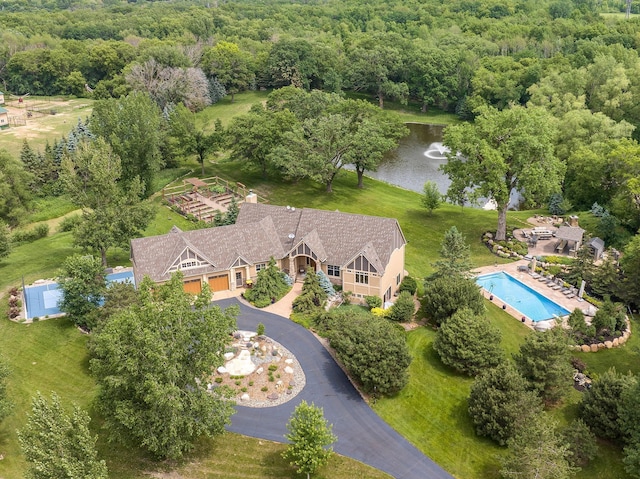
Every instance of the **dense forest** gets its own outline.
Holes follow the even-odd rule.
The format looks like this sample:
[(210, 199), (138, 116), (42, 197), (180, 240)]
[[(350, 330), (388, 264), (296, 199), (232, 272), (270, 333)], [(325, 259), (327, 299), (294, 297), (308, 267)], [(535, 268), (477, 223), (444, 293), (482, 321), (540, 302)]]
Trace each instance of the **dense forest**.
[[(473, 187), (503, 206), (495, 238), (506, 234), (508, 201), (513, 188), (524, 194), (524, 208), (542, 208), (557, 216), (576, 213), (587, 216), (589, 232), (619, 250), (595, 269), (588, 247), (578, 251), (564, 279), (578, 285), (584, 278), (602, 310), (615, 309), (610, 330), (617, 333), (626, 327), (623, 312), (640, 308), (640, 4), (626, 0), (227, 0), (153, 2), (129, 0), (0, 0), (0, 88), (12, 103), (17, 97), (68, 96), (92, 99), (90, 117), (68, 126), (68, 133), (39, 150), (25, 140), (19, 155), (0, 150), (0, 259), (9, 255), (11, 246), (48, 236), (46, 224), (29, 239), (20, 231), (36, 198), (68, 201), (83, 214), (65, 218), (60, 230), (73, 232), (73, 245), (101, 254), (95, 267), (101, 270), (113, 248), (127, 249), (130, 238), (143, 235), (155, 213), (150, 201), (164, 172), (168, 178), (187, 162), (211, 170), (208, 159), (219, 152), (235, 168), (251, 169), (264, 180), (290, 184), (307, 179), (323, 185), (328, 197), (342, 167), (353, 165), (362, 192), (364, 171), (374, 170), (407, 131), (401, 118), (389, 105), (408, 105), (424, 113), (445, 111), (455, 124), (445, 130), (444, 146), (451, 146), (445, 172), (454, 182), (445, 199), (464, 207)], [(640, 385), (611, 372), (581, 404), (580, 414), (594, 421), (587, 425), (620, 456), (623, 443), (626, 471), (640, 478), (640, 434), (637, 416)], [(539, 371), (551, 371), (548, 350), (557, 348), (566, 367), (556, 375), (570, 378), (566, 344), (530, 340), (516, 357), (522, 371), (501, 370), (482, 379), (469, 401), (483, 402), (482, 394), (505, 383), (504, 393), (521, 392), (511, 403), (498, 398), (496, 406), (506, 403), (514, 420), (524, 417), (521, 411), (542, 409), (521, 378), (531, 351), (540, 351)], [(233, 114), (226, 124), (219, 118), (203, 126), (200, 121), (217, 101), (240, 94), (263, 101)], [(522, 437), (523, 449), (534, 434), (548, 444), (546, 426), (533, 422)], [(438, 306), (453, 287), (448, 274), (441, 274), (442, 289), (433, 288)], [(564, 404), (557, 397), (544, 397), (544, 407), (575, 409), (575, 397)], [(217, 216), (211, 227), (234, 223), (238, 208)], [(460, 326), (439, 340), (438, 353), (446, 354)], [(569, 319), (572, 331), (588, 335), (584, 317)], [(610, 420), (618, 401), (631, 413)], [(479, 305), (484, 303), (474, 284), (464, 279)], [(507, 436), (480, 431), (503, 446)], [(419, 251), (426, 258), (436, 254), (432, 243)], [(596, 431), (599, 423), (616, 425), (616, 431)], [(579, 423), (573, 434), (582, 439), (588, 429)], [(480, 464), (477, 477), (496, 477)], [(477, 334), (499, 344), (489, 329)], [(550, 477), (564, 477), (576, 471), (572, 468)], [(523, 463), (515, 442), (514, 461)], [(457, 431), (445, 419), (445, 431)], [(394, 189), (391, 202), (402, 196)]]
[[(640, 107), (640, 19), (623, 14), (629, 2), (566, 0), (543, 2), (524, 0), (453, 1), (375, 0), (364, 2), (311, 1), (300, 3), (277, 1), (152, 2), (95, 4), (91, 2), (29, 2), (4, 0), (0, 20), (0, 77), (3, 90), (12, 94), (89, 96), (96, 99), (120, 98), (132, 91), (145, 91), (163, 110), (181, 103), (194, 112), (225, 96), (252, 89), (270, 89), (289, 85), (328, 92), (365, 92), (383, 108), (385, 100), (417, 102), (425, 112), (433, 108), (456, 113), (461, 119), (472, 120), (483, 105), (501, 110), (516, 105), (544, 108), (556, 129), (556, 155), (565, 165), (562, 200), (577, 210), (590, 209), (596, 202), (606, 215), (602, 235), (607, 243), (622, 247), (640, 227), (640, 187), (634, 179), (640, 172)], [(632, 15), (639, 6), (629, 3)]]
[[(104, 6), (71, 1), (50, 3), (4, 1), (0, 24), (0, 79), (4, 91), (19, 95), (86, 95), (98, 99), (121, 96), (142, 88), (162, 106), (181, 102), (194, 111), (225, 95), (251, 89), (274, 88), (289, 85), (332, 92), (345, 91), (367, 92), (383, 106), (385, 99), (419, 102), (425, 110), (433, 107), (457, 113), (462, 119), (473, 119), (477, 108), (486, 104), (501, 109), (514, 104), (544, 107), (558, 122), (557, 155), (568, 165), (563, 190), (576, 208), (589, 208), (596, 202), (608, 208), (631, 233), (640, 226), (636, 207), (630, 209), (631, 196), (621, 199), (620, 187), (633, 165), (611, 166), (609, 159), (627, 138), (640, 139), (640, 59), (636, 50), (640, 41), (640, 19), (624, 19), (624, 14), (603, 16), (600, 10), (623, 11), (626, 2), (551, 1), (480, 1), (424, 2), (399, 0), (356, 2), (318, 1), (299, 3), (272, 1), (138, 3), (132, 4), (109, 2)], [(599, 182), (598, 171), (607, 175), (605, 182)]]

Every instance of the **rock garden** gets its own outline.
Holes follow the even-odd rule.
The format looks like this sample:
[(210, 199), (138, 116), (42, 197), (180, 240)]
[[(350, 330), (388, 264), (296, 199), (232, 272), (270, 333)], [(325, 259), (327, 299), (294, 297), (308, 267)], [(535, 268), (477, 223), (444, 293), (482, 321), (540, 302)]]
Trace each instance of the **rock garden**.
[(211, 378), (211, 388), (225, 386), (231, 390), (238, 405), (250, 407), (269, 407), (278, 405), (288, 401), (297, 395), (303, 388), (306, 382), (304, 373), (299, 363), (293, 354), (279, 343), (264, 335), (249, 331), (237, 331), (233, 336), (233, 342), (225, 353), (225, 365), (218, 368)]

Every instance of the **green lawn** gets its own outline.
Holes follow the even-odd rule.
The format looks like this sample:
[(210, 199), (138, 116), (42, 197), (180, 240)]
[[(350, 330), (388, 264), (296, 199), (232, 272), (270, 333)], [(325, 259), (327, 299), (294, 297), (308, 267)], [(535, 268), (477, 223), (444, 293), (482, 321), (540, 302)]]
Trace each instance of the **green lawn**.
[[(344, 171), (335, 179), (333, 194), (326, 194), (324, 187), (306, 180), (293, 184), (264, 180), (258, 174), (224, 158), (216, 163), (206, 163), (207, 176), (217, 175), (244, 184), (269, 198), (272, 204), (317, 208), (397, 218), (407, 238), (406, 268), (419, 282), (432, 271), (431, 264), (438, 258), (438, 248), (445, 231), (454, 225), (467, 237), (476, 266), (500, 263), (480, 242), (481, 233), (496, 227), (498, 213), (445, 205), (430, 215), (420, 205), (420, 195), (366, 178), (364, 189), (356, 188), (356, 174)], [(494, 478), (504, 449), (476, 436), (466, 411), (466, 401), (471, 381), (443, 366), (431, 346), (436, 332), (428, 328), (420, 328), (407, 334), (413, 358), (409, 384), (397, 397), (380, 399), (374, 408), (384, 419), (425, 453), (457, 477), (467, 479)], [(22, 325), (0, 320), (0, 351), (9, 361), (14, 372), (8, 388), (17, 405), (14, 414), (0, 426), (0, 453), (6, 456), (0, 463), (0, 478), (9, 479), (24, 477), (14, 430), (23, 423), (31, 395), (38, 389), (46, 393), (54, 389), (65, 400), (74, 399), (89, 410), (96, 388), (87, 371), (86, 338), (63, 319)], [(112, 477), (138, 479), (153, 471), (163, 472), (175, 479), (209, 477), (250, 478), (295, 477), (279, 457), (283, 446), (229, 434), (222, 440), (201, 442), (194, 454), (180, 463), (155, 463), (138, 450), (106, 444), (103, 433), (99, 443), (100, 454), (108, 460)], [(26, 281), (55, 276), (65, 257), (79, 251), (73, 248), (70, 233), (57, 233), (32, 243), (16, 247), (10, 256), (0, 261), (0, 292)], [(593, 372), (600, 373), (614, 365), (621, 371), (640, 372), (640, 338), (635, 333), (624, 348), (591, 354), (577, 354)], [(597, 459), (576, 477), (583, 479), (625, 478), (619, 449), (603, 443)], [(233, 105), (226, 99), (198, 114), (198, 123), (210, 125), (218, 116), (225, 124), (234, 115), (248, 110), (253, 103), (265, 100), (267, 92), (251, 92), (237, 97)], [(487, 301), (489, 318), (502, 330), (502, 345), (507, 355), (516, 351), (530, 330)], [(337, 457), (317, 478), (385, 477), (353, 461)], [(194, 225), (161, 204), (160, 196), (156, 194), (157, 213), (144, 235), (165, 234), (174, 224), (186, 230)], [(28, 220), (54, 222), (61, 216), (73, 212), (73, 205), (63, 198), (40, 202), (38, 212)], [(199, 172), (199, 165), (191, 159), (180, 168), (162, 172), (153, 188), (157, 191), (175, 178)], [(551, 413), (563, 424), (575, 417), (580, 394), (574, 391), (562, 406)], [(522, 226), (528, 217), (544, 211), (509, 212), (508, 221), (511, 226)], [(110, 266), (129, 264), (128, 252), (115, 248), (108, 256)], [(98, 433), (99, 417), (92, 411)], [(410, 109), (402, 115), (420, 114)]]
[[(7, 479), (20, 479), (24, 477), (25, 465), (19, 449), (16, 432), (23, 425), (30, 406), (31, 397), (38, 391), (46, 395), (55, 390), (67, 406), (74, 401), (92, 413), (94, 433), (101, 434), (98, 446), (100, 456), (107, 460), (111, 479), (148, 479), (150, 473), (168, 474), (175, 479), (185, 478), (274, 479), (296, 476), (280, 455), (285, 446), (267, 441), (261, 441), (229, 433), (215, 440), (202, 440), (195, 452), (179, 463), (154, 462), (138, 449), (108, 443), (99, 427), (100, 419), (92, 409), (92, 402), (96, 392), (96, 386), (88, 371), (87, 336), (82, 334), (67, 319), (61, 318), (24, 325), (4, 320), (0, 321), (0, 350), (13, 371), (7, 392), (15, 404), (13, 412), (0, 426), (0, 453), (5, 457), (0, 463), (0, 477)], [(353, 460), (337, 456), (315, 478), (347, 479), (357, 477), (383, 479), (389, 476)]]
[(196, 114), (196, 126), (200, 128), (212, 129), (216, 119), (220, 119), (225, 128), (234, 116), (248, 112), (252, 105), (266, 101), (269, 91), (251, 91), (235, 95), (233, 104), (230, 96), (225, 97), (217, 103)]
[(418, 278), (422, 278), (431, 272), (431, 263), (437, 259), (437, 250), (445, 232), (454, 225), (466, 236), (471, 248), (474, 261), (477, 266), (491, 264), (497, 260), (479, 240), (483, 232), (497, 226), (497, 213), (478, 209), (462, 208), (446, 204), (429, 215), (426, 209), (421, 207), (419, 194), (370, 179), (365, 179), (365, 188), (359, 190), (355, 173), (345, 171), (340, 173), (334, 182), (333, 193), (327, 194), (323, 185), (307, 181), (301, 181), (297, 184), (277, 183), (262, 179), (258, 173), (242, 169), (237, 163), (223, 161), (207, 167), (208, 174), (239, 181), (260, 193), (268, 196), (271, 204), (288, 205), (365, 214), (393, 217), (398, 220), (409, 242), (406, 249), (406, 267), (410, 274)]

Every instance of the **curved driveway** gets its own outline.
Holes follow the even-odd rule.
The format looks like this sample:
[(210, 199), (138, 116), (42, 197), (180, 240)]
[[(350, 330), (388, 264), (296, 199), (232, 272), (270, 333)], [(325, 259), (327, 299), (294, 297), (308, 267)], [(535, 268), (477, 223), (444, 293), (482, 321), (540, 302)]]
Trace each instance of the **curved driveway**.
[(340, 368), (326, 350), (308, 330), (285, 318), (246, 306), (235, 299), (220, 300), (215, 303), (223, 308), (235, 304), (239, 305), (238, 329), (255, 331), (258, 323), (265, 324), (265, 334), (282, 344), (295, 355), (303, 369), (306, 377), (306, 384), (302, 391), (291, 401), (275, 407), (263, 408), (236, 407), (237, 412), (232, 418), (232, 425), (226, 429), (245, 435), (285, 443), (286, 425), (295, 407), (303, 399), (324, 409), (324, 416), (333, 427), (333, 431), (338, 439), (334, 446), (335, 451), (386, 472), (398, 479), (452, 479), (453, 477), (428, 458), (382, 420), (363, 400)]

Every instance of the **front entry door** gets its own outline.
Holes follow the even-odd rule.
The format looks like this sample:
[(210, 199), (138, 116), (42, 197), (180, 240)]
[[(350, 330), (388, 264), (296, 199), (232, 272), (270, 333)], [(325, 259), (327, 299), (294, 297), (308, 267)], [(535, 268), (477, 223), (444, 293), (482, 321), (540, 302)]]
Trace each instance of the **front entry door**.
[(243, 279), (242, 272), (236, 272), (235, 277), (236, 287), (242, 287), (243, 285)]

